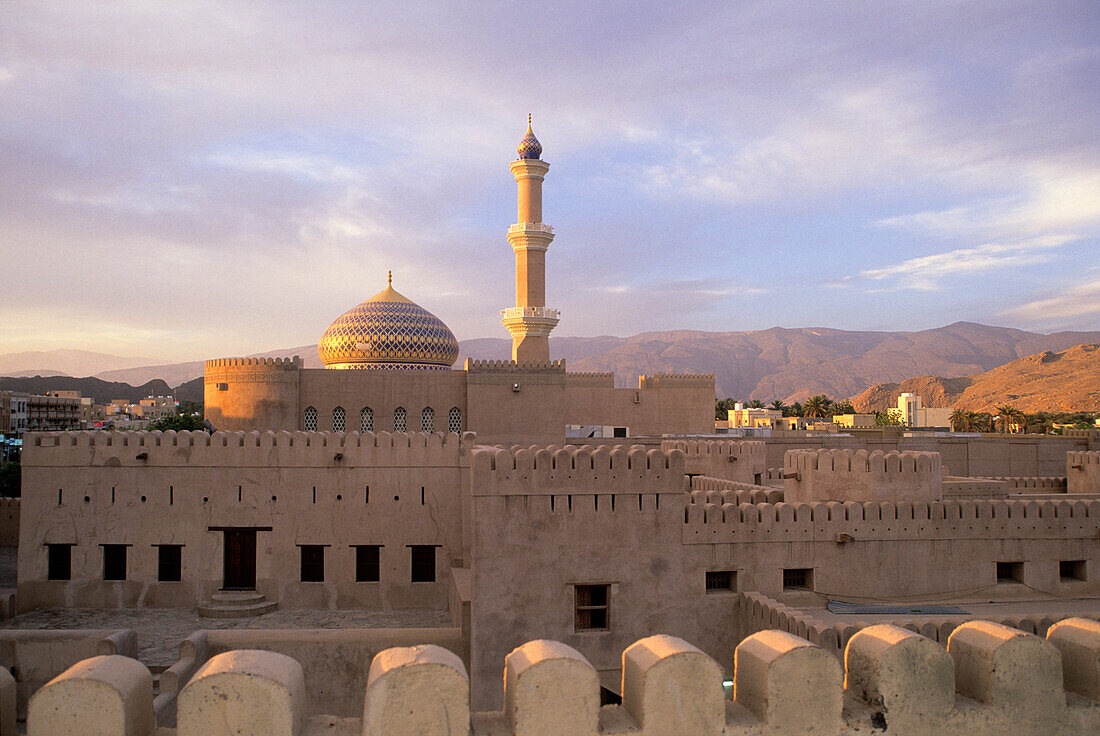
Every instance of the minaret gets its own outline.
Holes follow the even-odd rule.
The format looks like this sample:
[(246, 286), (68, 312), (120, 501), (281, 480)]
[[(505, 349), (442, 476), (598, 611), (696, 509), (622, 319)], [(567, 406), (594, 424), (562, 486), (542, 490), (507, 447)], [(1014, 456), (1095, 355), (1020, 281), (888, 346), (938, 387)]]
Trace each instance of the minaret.
[(542, 222), (542, 183), (550, 165), (541, 160), (542, 146), (533, 134), (529, 115), (527, 132), (517, 148), (520, 157), (509, 166), (517, 184), (518, 213), (517, 223), (509, 226), (507, 236), (515, 254), (516, 276), (516, 299), (514, 307), (501, 310), (502, 321), (513, 337), (512, 359), (517, 362), (546, 361), (550, 360), (548, 336), (559, 320), (559, 311), (546, 307), (545, 276), (545, 254), (554, 237), (553, 228)]

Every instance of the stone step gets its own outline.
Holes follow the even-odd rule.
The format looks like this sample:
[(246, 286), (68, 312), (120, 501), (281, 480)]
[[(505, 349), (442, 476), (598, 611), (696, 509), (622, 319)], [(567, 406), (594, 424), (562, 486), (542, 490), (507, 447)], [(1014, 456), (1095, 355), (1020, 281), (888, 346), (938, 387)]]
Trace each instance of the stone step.
[(266, 601), (262, 599), (258, 601), (245, 603), (234, 603), (226, 601), (213, 601), (199, 606), (198, 612), (201, 617), (226, 619), (233, 618), (243, 618), (256, 616), (272, 612), (277, 609), (277, 602)]
[(246, 604), (261, 602), (265, 600), (264, 594), (254, 591), (219, 591), (212, 594), (211, 598), (213, 602), (221, 603)]

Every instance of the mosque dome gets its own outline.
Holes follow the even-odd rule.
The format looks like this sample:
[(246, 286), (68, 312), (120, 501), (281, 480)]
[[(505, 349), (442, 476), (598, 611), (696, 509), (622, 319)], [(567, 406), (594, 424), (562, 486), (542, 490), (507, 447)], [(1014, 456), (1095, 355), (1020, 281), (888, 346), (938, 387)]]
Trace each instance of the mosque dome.
[(444, 370), (450, 368), (458, 356), (459, 346), (455, 336), (441, 320), (392, 288), (392, 273), (384, 290), (341, 315), (326, 330), (319, 341), (318, 352), (327, 369), (401, 370)]
[(529, 115), (527, 132), (517, 147), (517, 151), (520, 159), (539, 159), (543, 149), (541, 144), (533, 133), (531, 125), (531, 116)]

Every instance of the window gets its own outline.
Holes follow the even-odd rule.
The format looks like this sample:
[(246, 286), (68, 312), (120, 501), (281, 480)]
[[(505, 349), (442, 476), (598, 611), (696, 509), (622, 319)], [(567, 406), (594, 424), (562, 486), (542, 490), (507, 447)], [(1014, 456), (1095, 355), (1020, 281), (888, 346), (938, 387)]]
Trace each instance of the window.
[(609, 630), (609, 585), (605, 584), (597, 585), (574, 585), (575, 609), (575, 631), (596, 630)]
[(394, 410), (393, 417), (393, 423), (394, 431), (399, 432), (407, 432), (407, 412), (403, 407), (399, 407)]
[(411, 582), (436, 582), (435, 556), (436, 547), (431, 545), (410, 545), (411, 555)]
[(108, 581), (115, 580), (126, 580), (126, 568), (127, 546), (118, 544), (106, 544), (101, 546), (103, 547), (103, 579)]
[(435, 432), (435, 419), (434, 410), (430, 407), (426, 407), (422, 410), (421, 423), (421, 430), (425, 432)]
[(1086, 560), (1064, 560), (1059, 562), (1059, 574), (1062, 582), (1075, 581), (1087, 581)]
[(346, 430), (346, 412), (344, 408), (338, 406), (333, 409), (332, 416), (332, 428), (334, 432), (342, 432)]
[(300, 578), (301, 582), (324, 582), (324, 546), (320, 545), (300, 545), (301, 555), (301, 559)]
[(613, 427), (613, 437), (618, 438), (627, 438), (627, 427)]
[(360, 412), (360, 432), (374, 432), (374, 417), (373, 410), (369, 407), (363, 407)]
[(74, 545), (70, 544), (47, 544), (48, 566), (47, 575), (47, 580), (71, 580), (71, 550)]
[(182, 545), (158, 545), (158, 581), (163, 582), (177, 582), (181, 581), (181, 573)]
[(705, 574), (705, 589), (707, 594), (736, 591), (736, 571), (707, 571)]
[(216, 384), (217, 391), (228, 391), (229, 387), (228, 383), (222, 382)]
[(456, 407), (452, 407), (448, 413), (448, 431), (457, 434), (461, 433), (462, 427), (462, 417), (461, 410)]
[(303, 428), (306, 431), (317, 431), (318, 415), (317, 409), (311, 406), (304, 409)]
[(813, 590), (813, 570), (808, 568), (783, 569), (783, 590)]
[(355, 547), (356, 555), (356, 563), (355, 578), (356, 582), (380, 582), (380, 545), (360, 545)]
[(996, 562), (997, 583), (1009, 583), (1013, 582), (1020, 583), (1024, 581), (1024, 562)]

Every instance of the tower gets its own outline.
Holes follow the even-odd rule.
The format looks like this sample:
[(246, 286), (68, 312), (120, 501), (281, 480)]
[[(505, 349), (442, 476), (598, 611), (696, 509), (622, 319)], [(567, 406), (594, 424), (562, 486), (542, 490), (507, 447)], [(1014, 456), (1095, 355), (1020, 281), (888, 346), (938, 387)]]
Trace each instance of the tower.
[(516, 291), (515, 306), (501, 310), (502, 322), (513, 337), (512, 359), (517, 362), (549, 361), (549, 334), (559, 321), (559, 311), (546, 306), (545, 277), (545, 258), (548, 247), (554, 237), (553, 228), (542, 222), (542, 183), (550, 165), (540, 159), (542, 146), (532, 132), (530, 114), (527, 131), (517, 148), (519, 158), (511, 163), (510, 169), (517, 183), (518, 214), (516, 223), (509, 226), (507, 236), (515, 255), (516, 278), (515, 283)]

